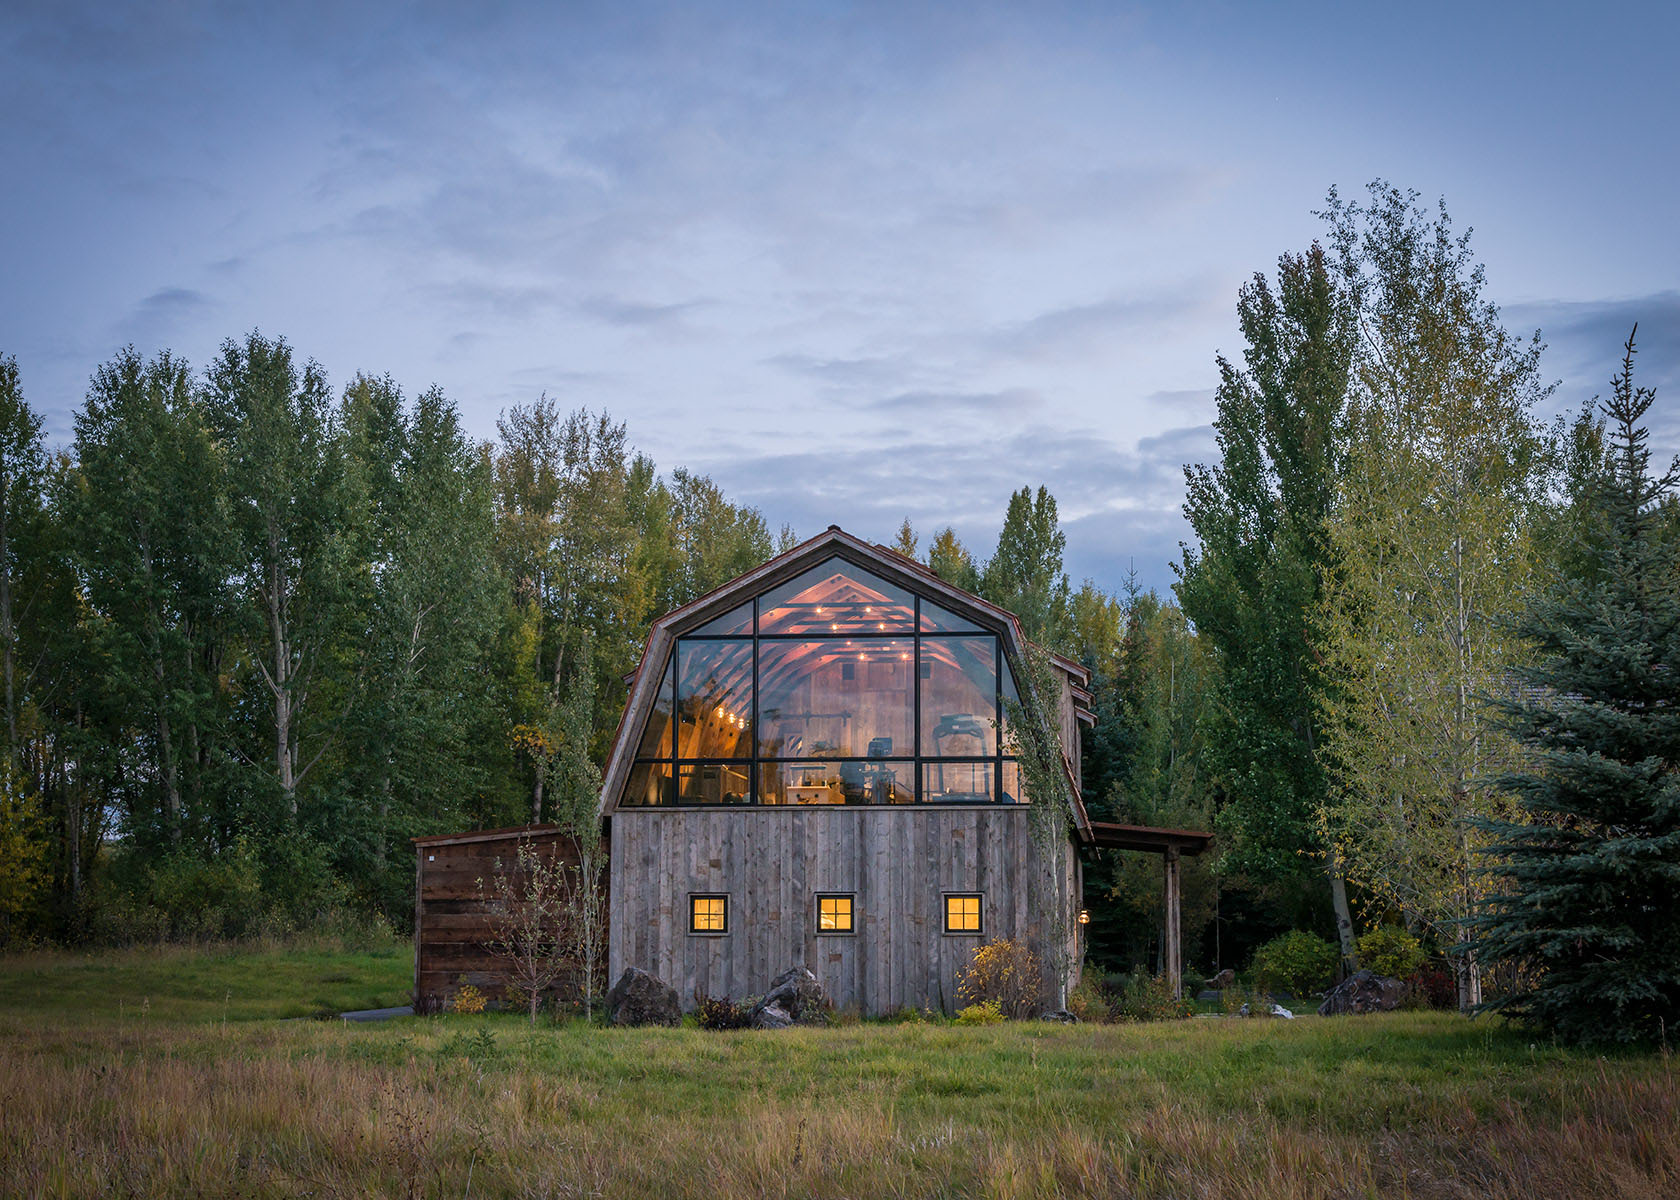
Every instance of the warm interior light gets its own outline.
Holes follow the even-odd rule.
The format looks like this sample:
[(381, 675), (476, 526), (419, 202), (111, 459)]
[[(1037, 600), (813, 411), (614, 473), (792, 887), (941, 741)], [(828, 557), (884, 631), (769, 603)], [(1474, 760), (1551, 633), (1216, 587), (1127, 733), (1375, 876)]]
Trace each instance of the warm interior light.
[(1080, 925), (1088, 925), (1091, 919), (1089, 909), (1082, 909), (1079, 914), (1078, 921)]

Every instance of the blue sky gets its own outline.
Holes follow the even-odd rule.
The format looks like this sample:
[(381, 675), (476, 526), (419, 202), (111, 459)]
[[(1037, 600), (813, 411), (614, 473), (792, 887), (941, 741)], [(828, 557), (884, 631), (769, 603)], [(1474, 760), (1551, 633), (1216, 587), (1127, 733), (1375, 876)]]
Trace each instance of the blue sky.
[(733, 495), (807, 535), (832, 522), (883, 540), (906, 514), (925, 535), (948, 522), (985, 554), (1012, 489), (1046, 482), (1061, 502), (1072, 572), (1112, 587), (1132, 560), (1147, 583), (1167, 587), (1181, 538), (1182, 464), (1210, 457), (1215, 352), (1239, 353), (1233, 302), (1243, 279), (1311, 241), (1327, 187), (1351, 193), (1376, 176), (1445, 200), (1473, 243), (1510, 325), (1543, 330), (1559, 405), (1573, 407), (1604, 388), (1629, 325), (1641, 321), (1642, 373), (1672, 405), (1680, 382), (1680, 240), (1676, 5), (988, 4), (29, 5), (7, 0), (1, 25), (0, 352), (17, 356), (27, 396), (62, 443), (94, 367), (127, 341), (205, 362), (219, 341), (253, 328), (284, 336), (341, 385), (357, 371), (393, 374), (411, 395), (438, 382), (484, 438), (502, 407), (541, 395), (612, 412), (658, 464), (708, 471)]

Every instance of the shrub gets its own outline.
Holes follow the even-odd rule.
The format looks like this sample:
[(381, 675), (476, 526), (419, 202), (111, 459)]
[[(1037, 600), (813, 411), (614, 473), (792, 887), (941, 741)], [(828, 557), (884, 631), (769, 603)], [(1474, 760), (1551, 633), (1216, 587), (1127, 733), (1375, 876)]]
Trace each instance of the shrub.
[(1110, 1003), (1110, 998), (1094, 973), (1086, 973), (1079, 984), (1068, 996), (1066, 1008), (1083, 1022), (1092, 1023), (1106, 1023), (1113, 1019)]
[(750, 1023), (750, 1006), (738, 1004), (727, 998), (714, 998), (702, 993), (697, 993), (696, 1019), (701, 1029), (717, 1031), (747, 1028)]
[(1403, 928), (1385, 925), (1376, 927), (1356, 940), (1361, 964), (1378, 975), (1404, 980), (1420, 970), (1427, 959), (1427, 954), (1417, 939)]
[(1001, 1023), (1006, 1019), (999, 1000), (985, 1000), (964, 1007), (956, 1014), (955, 1023), (959, 1025), (987, 1025)]
[(1419, 1006), (1442, 1009), (1457, 1008), (1457, 983), (1452, 973), (1438, 963), (1424, 966), (1407, 977), (1408, 998)]
[(1119, 986), (1114, 992), (1111, 1007), (1115, 1019), (1122, 1021), (1151, 1021), (1183, 1018), (1190, 1015), (1192, 1007), (1189, 1001), (1176, 998), (1165, 976), (1156, 976), (1140, 969), (1128, 976), (1120, 977)]
[(483, 1012), (487, 1004), (487, 997), (482, 991), (462, 978), (461, 984), (448, 1003), (448, 1011), (457, 1014), (474, 1014)]
[(1037, 1015), (1042, 1006), (1042, 969), (1038, 958), (1025, 945), (1007, 938), (999, 938), (981, 945), (974, 951), (971, 966), (959, 976), (958, 996), (971, 1004), (994, 1002), (1005, 1017), (1023, 1019)]
[(1305, 931), (1296, 930), (1284, 934), (1260, 946), (1253, 955), (1252, 970), (1258, 985), (1265, 990), (1300, 997), (1317, 991), (1332, 978), (1340, 959), (1340, 951), (1334, 943)]

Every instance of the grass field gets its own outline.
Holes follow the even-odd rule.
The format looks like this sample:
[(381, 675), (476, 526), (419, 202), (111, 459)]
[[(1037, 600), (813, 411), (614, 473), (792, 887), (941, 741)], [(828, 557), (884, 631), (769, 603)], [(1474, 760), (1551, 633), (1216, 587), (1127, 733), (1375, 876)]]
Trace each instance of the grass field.
[(859, 1025), (775, 1033), (537, 1027), (503, 1015), (410, 1019), (369, 1026), (271, 1019), (336, 1004), (359, 1007), (401, 1002), (409, 964), (403, 951), (130, 952), (100, 957), (44, 954), (0, 959), (0, 1196), (745, 1197), (749, 1196), (1620, 1197), (1630, 1200), (1680, 1195), (1680, 1079), (1667, 1056), (1600, 1057), (1536, 1045), (1494, 1023), (1434, 1013), (1288, 1022), (1205, 1019), (1144, 1026)]

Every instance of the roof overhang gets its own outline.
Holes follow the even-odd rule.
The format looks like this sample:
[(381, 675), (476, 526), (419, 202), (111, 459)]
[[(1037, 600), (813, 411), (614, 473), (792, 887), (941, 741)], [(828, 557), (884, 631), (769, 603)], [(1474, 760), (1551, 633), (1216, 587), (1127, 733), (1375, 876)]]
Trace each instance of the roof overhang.
[(1171, 850), (1186, 856), (1199, 855), (1211, 847), (1215, 835), (1207, 832), (1091, 821), (1088, 844), (1096, 848), (1130, 850), (1165, 854)]

